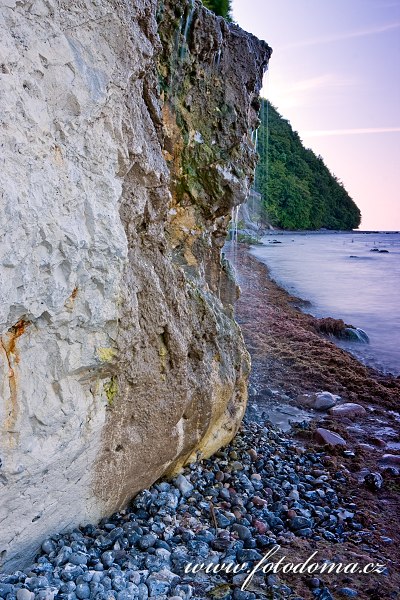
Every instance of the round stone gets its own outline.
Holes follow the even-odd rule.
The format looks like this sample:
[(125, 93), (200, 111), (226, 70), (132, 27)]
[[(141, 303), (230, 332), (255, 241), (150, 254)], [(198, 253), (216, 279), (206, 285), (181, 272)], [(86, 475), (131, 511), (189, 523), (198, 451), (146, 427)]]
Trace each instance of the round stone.
[(231, 531), (236, 533), (241, 540), (246, 540), (251, 539), (252, 536), (250, 531), (248, 527), (238, 524), (234, 524), (231, 529)]
[(143, 550), (146, 550), (154, 545), (157, 539), (157, 537), (153, 534), (149, 534), (145, 535), (141, 538), (140, 539), (138, 543), (139, 547)]
[(49, 540), (46, 540), (42, 543), (41, 548), (44, 553), (49, 554), (52, 552), (56, 550), (56, 545), (52, 540), (48, 539)]
[(33, 600), (34, 596), (34, 593), (24, 588), (20, 589), (18, 589), (16, 596), (17, 596), (17, 600)]
[(89, 598), (90, 596), (90, 588), (88, 584), (86, 583), (82, 583), (77, 585), (75, 592), (76, 596), (81, 600), (85, 600)]
[(106, 551), (101, 555), (101, 559), (104, 566), (109, 567), (113, 564), (114, 560), (114, 552), (110, 551)]

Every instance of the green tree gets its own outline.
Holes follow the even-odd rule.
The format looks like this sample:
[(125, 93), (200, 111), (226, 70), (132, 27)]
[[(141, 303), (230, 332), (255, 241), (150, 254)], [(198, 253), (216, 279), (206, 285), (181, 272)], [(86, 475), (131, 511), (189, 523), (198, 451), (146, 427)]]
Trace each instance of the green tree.
[(358, 208), (345, 189), (343, 185), (328, 169), (321, 156), (316, 156), (313, 151), (304, 147), (298, 134), (292, 128), (289, 122), (283, 118), (268, 101), (263, 99), (261, 105), (257, 150), (259, 155), (259, 162), (256, 170), (255, 187), (260, 194), (268, 222), (275, 226), (285, 229), (317, 229), (322, 228), (347, 230), (356, 228), (360, 225), (361, 214)]
[(231, 11), (232, 9), (231, 4), (231, 0), (203, 0), (203, 3), (206, 7), (217, 15), (221, 16), (228, 20), (232, 19)]

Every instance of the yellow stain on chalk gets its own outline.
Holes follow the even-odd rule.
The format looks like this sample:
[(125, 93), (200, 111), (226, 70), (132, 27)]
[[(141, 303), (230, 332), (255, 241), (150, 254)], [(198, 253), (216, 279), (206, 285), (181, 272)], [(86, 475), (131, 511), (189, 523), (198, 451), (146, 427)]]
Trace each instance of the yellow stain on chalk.
[(97, 354), (99, 358), (102, 362), (108, 362), (112, 361), (116, 354), (116, 349), (109, 347), (101, 347), (97, 348)]

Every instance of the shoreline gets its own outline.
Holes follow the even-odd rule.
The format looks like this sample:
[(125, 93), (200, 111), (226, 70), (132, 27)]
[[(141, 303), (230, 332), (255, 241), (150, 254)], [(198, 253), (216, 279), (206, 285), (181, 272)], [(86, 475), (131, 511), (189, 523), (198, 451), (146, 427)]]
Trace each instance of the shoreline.
[[(271, 277), (267, 266), (250, 253), (248, 244), (238, 244), (235, 254), (235, 268), (241, 292), (235, 304), (235, 315), (243, 331), (254, 362), (267, 357), (269, 361), (263, 360), (263, 367), (271, 370), (271, 379), (289, 394), (295, 396), (299, 391), (319, 391), (322, 386), (331, 386), (331, 393), (342, 394), (350, 402), (369, 401), (393, 410), (400, 409), (400, 376), (385, 373), (363, 363), (354, 355), (337, 344), (335, 338), (321, 333), (321, 322), (331, 318), (319, 318), (307, 312), (303, 312), (302, 308), (308, 305), (308, 300), (293, 296)], [(257, 320), (265, 325), (257, 330), (251, 327)], [(284, 374), (290, 369), (291, 381), (286, 381)], [(233, 257), (228, 250), (225, 255), (229, 260)]]
[[(250, 256), (254, 258), (257, 262), (263, 264), (267, 271), (267, 277), (274, 284), (287, 296), (289, 301), (303, 313), (312, 317), (316, 324), (323, 324), (324, 321), (328, 327), (331, 321), (332, 330), (327, 338), (337, 346), (355, 358), (357, 362), (363, 365), (375, 375), (400, 381), (400, 372), (392, 372), (390, 365), (380, 363), (380, 366), (376, 363), (381, 360), (379, 354), (374, 354), (373, 357), (366, 358), (356, 352), (365, 345), (362, 343), (356, 343), (351, 347), (346, 347), (346, 342), (351, 343), (351, 338), (344, 336), (340, 337), (339, 333), (339, 329), (334, 327), (335, 323), (338, 325), (342, 323), (344, 327), (364, 332), (369, 345), (368, 335), (367, 331), (360, 328), (352, 322), (350, 323), (345, 323), (338, 310), (338, 316), (332, 317), (326, 309), (318, 316), (318, 308), (307, 296), (299, 295), (289, 290), (290, 283), (286, 281), (287, 285), (279, 280), (279, 272), (272, 275), (270, 266), (260, 258), (258, 258), (257, 253), (251, 251), (251, 244), (249, 244), (248, 249)], [(255, 248), (269, 245), (261, 243), (255, 246)], [(296, 232), (300, 236), (303, 232)], [(347, 233), (345, 232), (332, 232), (335, 233)], [(315, 232), (318, 233), (327, 233), (325, 232)]]
[[(363, 364), (384, 374), (400, 378), (400, 323), (396, 306), (400, 277), (399, 263), (400, 251), (400, 239), (398, 234), (368, 236), (361, 232), (357, 237), (344, 232), (297, 232), (280, 236), (270, 235), (262, 237), (259, 244), (254, 243), (249, 252), (259, 260), (267, 264), (271, 278), (291, 294), (311, 302), (304, 302), (303, 310), (313, 316), (338, 321), (343, 320), (356, 330), (353, 338), (364, 339), (368, 336), (368, 343), (352, 343), (351, 335), (333, 340), (342, 348), (351, 353)], [(241, 241), (252, 244), (253, 240), (244, 237)], [(338, 330), (330, 332), (338, 334)]]
[(261, 233), (260, 232), (260, 237), (276, 236), (283, 235), (311, 235), (322, 234), (320, 235), (329, 234), (346, 234), (350, 235), (367, 234), (400, 234), (400, 230), (359, 230), (361, 229), (353, 230), (332, 230), (328, 229), (316, 230), (294, 230), (272, 229), (263, 229)]
[[(252, 359), (249, 393), (249, 405), (256, 404), (264, 415), (278, 402), (309, 411), (311, 415), (310, 427), (304, 430), (294, 427), (291, 435), (308, 449), (317, 447), (315, 429), (322, 427), (341, 436), (345, 441), (349, 456), (340, 455), (341, 464), (349, 474), (348, 491), (366, 514), (373, 515), (375, 531), (374, 543), (375, 551), (387, 552), (386, 542), (379, 538), (391, 537), (392, 541), (390, 552), (392, 558), (396, 556), (399, 565), (400, 528), (395, 514), (400, 512), (399, 494), (400, 446), (399, 442), (400, 422), (400, 378), (384, 374), (360, 362), (350, 353), (336, 345), (334, 341), (318, 331), (318, 318), (301, 311), (302, 300), (292, 296), (269, 276), (268, 267), (249, 252), (249, 247), (240, 244), (236, 251), (236, 270), (241, 293), (235, 305), (235, 315), (240, 325)], [(341, 402), (361, 405), (363, 414), (338, 416), (310, 409), (310, 394), (327, 391), (340, 396)], [(367, 472), (380, 474), (383, 478), (382, 489), (371, 491), (363, 482)]]

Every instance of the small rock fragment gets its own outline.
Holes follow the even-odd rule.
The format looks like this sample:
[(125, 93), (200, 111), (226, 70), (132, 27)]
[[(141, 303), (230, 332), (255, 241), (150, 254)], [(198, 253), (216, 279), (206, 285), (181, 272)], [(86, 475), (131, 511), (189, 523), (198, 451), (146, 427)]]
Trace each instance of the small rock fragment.
[(365, 485), (371, 490), (373, 491), (377, 491), (381, 489), (383, 485), (383, 479), (381, 474), (379, 473), (369, 473), (365, 476), (364, 481)]
[(186, 497), (190, 495), (193, 490), (193, 486), (184, 475), (180, 474), (176, 477), (176, 478), (174, 483), (181, 493), (182, 495)]

